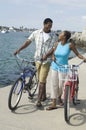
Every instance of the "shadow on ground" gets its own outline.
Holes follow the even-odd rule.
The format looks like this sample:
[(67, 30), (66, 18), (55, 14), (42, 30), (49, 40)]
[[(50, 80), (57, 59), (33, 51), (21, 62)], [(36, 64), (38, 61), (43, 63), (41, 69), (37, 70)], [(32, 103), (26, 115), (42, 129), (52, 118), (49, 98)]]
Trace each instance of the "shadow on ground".
[(78, 126), (82, 125), (86, 123), (86, 100), (80, 100), (80, 104), (75, 105), (74, 107), (77, 113), (78, 110), (78, 113), (72, 114), (70, 117), (70, 119), (69, 124), (73, 126)]

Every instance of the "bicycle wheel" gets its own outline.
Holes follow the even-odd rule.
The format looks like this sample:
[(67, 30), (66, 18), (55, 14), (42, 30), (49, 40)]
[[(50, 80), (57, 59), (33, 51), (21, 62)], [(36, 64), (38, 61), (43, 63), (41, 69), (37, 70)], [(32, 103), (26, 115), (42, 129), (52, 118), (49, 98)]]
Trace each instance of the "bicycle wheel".
[(69, 122), (70, 114), (70, 86), (66, 86), (65, 88), (65, 92), (64, 103), (64, 117), (66, 122), (68, 123)]
[(34, 76), (29, 78), (29, 81), (27, 85), (27, 89), (29, 93), (29, 96), (32, 97), (33, 97), (36, 91), (38, 86), (38, 82), (36, 74)]
[(20, 77), (19, 80), (18, 78), (12, 87), (9, 94), (8, 102), (8, 106), (10, 110), (15, 110), (17, 106), (18, 105), (22, 95), (23, 81)]

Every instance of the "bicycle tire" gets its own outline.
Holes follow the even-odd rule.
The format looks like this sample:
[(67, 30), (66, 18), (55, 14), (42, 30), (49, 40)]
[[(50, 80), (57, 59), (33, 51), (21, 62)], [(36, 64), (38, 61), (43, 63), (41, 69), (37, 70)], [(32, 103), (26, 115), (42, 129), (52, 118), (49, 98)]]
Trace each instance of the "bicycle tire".
[(38, 82), (36, 74), (34, 74), (33, 77), (30, 77), (27, 87), (28, 93), (29, 91), (29, 96), (32, 97), (34, 96), (38, 87)]
[(64, 117), (66, 122), (68, 123), (70, 118), (70, 86), (66, 86), (65, 88), (65, 92), (64, 103)]
[[(22, 91), (23, 85), (22, 87), (23, 83), (23, 82), (22, 78), (18, 78), (13, 85), (10, 91), (8, 99), (8, 105), (9, 109), (13, 111), (14, 110), (15, 110), (20, 101), (22, 95)], [(14, 97), (14, 96), (15, 96), (16, 97)], [(15, 98), (15, 101), (14, 99)]]

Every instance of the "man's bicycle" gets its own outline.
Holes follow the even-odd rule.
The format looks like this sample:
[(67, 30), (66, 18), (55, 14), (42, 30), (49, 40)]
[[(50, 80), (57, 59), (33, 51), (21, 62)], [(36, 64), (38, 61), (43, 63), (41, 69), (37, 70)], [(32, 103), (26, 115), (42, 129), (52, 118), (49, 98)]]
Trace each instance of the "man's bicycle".
[[(17, 107), (19, 103), (22, 96), (22, 92), (25, 91), (29, 92), (28, 93), (28, 95), (30, 98), (34, 98), (33, 97), (37, 89), (38, 85), (38, 81), (36, 73), (37, 70), (36, 69), (35, 62), (33, 61), (29, 61), (20, 57), (19, 57), (18, 53), (16, 56), (16, 60), (19, 67), (22, 71), (22, 72), (19, 77), (12, 86), (12, 87), (9, 94), (8, 101), (8, 106), (10, 110), (15, 110)], [(21, 62), (21, 66), (19, 62), (19, 60)]]
[(75, 106), (76, 105), (81, 102), (80, 101), (78, 98), (79, 83), (79, 77), (78, 72), (79, 66), (85, 61), (81, 61), (78, 65), (73, 64), (75, 65), (63, 65), (59, 64), (59, 79), (62, 80), (63, 80), (64, 84), (64, 95), (63, 93), (64, 101), (64, 117), (66, 122), (69, 123), (71, 113), (70, 112), (72, 102)]

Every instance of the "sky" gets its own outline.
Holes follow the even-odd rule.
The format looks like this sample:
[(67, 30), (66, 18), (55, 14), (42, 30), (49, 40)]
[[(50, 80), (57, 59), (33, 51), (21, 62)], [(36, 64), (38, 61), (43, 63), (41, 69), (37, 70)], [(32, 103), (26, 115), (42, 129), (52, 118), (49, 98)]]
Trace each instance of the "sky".
[(11, 26), (18, 27), (22, 26), (24, 27), (31, 28), (35, 28), (39, 29), (42, 28), (44, 19), (47, 18), (51, 18), (53, 21), (53, 25), (52, 29), (55, 30), (65, 30), (78, 31), (82, 31), (85, 27), (86, 29), (86, 0), (0, 0), (0, 26), (6, 26), (13, 27)]

